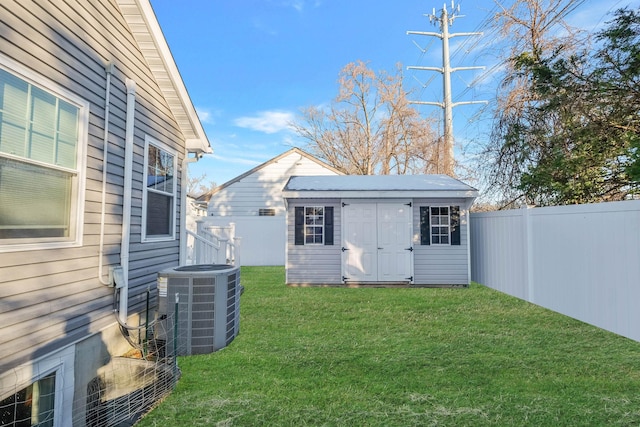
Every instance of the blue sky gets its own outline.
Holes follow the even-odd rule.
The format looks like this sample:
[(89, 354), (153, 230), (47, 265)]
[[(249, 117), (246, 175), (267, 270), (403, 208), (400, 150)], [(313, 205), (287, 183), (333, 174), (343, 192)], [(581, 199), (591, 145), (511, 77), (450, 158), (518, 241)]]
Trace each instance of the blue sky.
[[(207, 179), (221, 184), (294, 146), (302, 148), (304, 144), (288, 126), (302, 108), (314, 105), (326, 105), (336, 96), (338, 72), (347, 64), (359, 60), (367, 61), (371, 69), (393, 71), (395, 64), (429, 66), (441, 66), (441, 42), (434, 37), (407, 35), (406, 31), (438, 31), (424, 15), (443, 7), (443, 0), (421, 0), (368, 1), (360, 0), (181, 0), (150, 0), (215, 153), (190, 166), (191, 175), (207, 174)], [(449, 30), (454, 33), (485, 31), (483, 37), (458, 37), (451, 39), (452, 66), (486, 66), (489, 71), (496, 64), (495, 37), (485, 25), (495, 7), (494, 0), (459, 0), (461, 15)], [(486, 137), (488, 115), (478, 115), (482, 110), (480, 105), (454, 108), (454, 127), (457, 160), (472, 156), (473, 148)], [(591, 30), (603, 24), (609, 11), (629, 5), (639, 7), (640, 0), (586, 0), (570, 17), (570, 24)], [(489, 77), (471, 87), (473, 81), (484, 75), (485, 71), (458, 71), (452, 77), (454, 101), (491, 100), (495, 94), (495, 82)], [(405, 74), (405, 86), (416, 90), (414, 100), (442, 101), (441, 75), (435, 72), (407, 70)], [(437, 107), (421, 106), (417, 108), (425, 117), (441, 113)]]

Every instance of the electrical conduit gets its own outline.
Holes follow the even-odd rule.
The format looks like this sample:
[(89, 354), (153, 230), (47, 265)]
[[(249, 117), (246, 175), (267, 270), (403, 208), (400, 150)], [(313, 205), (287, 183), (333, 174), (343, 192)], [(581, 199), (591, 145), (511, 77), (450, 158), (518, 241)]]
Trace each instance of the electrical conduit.
[(100, 233), (99, 238), (99, 255), (98, 278), (101, 284), (107, 286), (113, 285), (111, 279), (105, 280), (103, 271), (104, 265), (103, 259), (104, 255), (105, 216), (106, 210), (106, 195), (108, 160), (108, 140), (110, 116), (110, 98), (111, 78), (114, 68), (114, 64), (110, 63), (105, 67), (106, 75), (105, 104), (104, 123), (103, 150), (103, 169), (102, 184), (101, 207)]

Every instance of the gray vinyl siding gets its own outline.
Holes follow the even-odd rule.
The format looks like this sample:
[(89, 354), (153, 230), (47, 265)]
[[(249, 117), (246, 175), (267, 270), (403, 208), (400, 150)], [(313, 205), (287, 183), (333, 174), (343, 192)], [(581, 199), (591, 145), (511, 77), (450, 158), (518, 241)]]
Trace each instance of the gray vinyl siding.
[[(468, 226), (468, 211), (463, 210), (464, 200), (440, 199), (415, 199), (413, 211), (414, 247), (414, 283), (428, 285), (469, 285), (468, 277), (469, 271), (467, 230)], [(420, 245), (420, 206), (461, 206), (460, 214), (461, 238), (460, 245)]]
[[(4, 0), (0, 5), (0, 48), (2, 53), (39, 75), (53, 81), (89, 103), (88, 145), (86, 151), (84, 222), (82, 247), (32, 251), (0, 253), (0, 373), (17, 365), (63, 347), (113, 323), (113, 289), (101, 285), (98, 280), (98, 263), (103, 159), (104, 103), (106, 81), (105, 66), (110, 62), (115, 64), (111, 90), (108, 179), (105, 225), (105, 269), (119, 263), (123, 198), (126, 95), (125, 78), (131, 78), (137, 83), (134, 141), (134, 159), (130, 259), (130, 315), (144, 309), (147, 285), (155, 289), (156, 272), (179, 262), (179, 214), (175, 217), (176, 239), (168, 242), (141, 243), (144, 137), (148, 135), (175, 148), (180, 166), (184, 151), (184, 139), (117, 5), (106, 0), (28, 1)], [(178, 213), (181, 198), (178, 175)]]
[(214, 194), (209, 201), (208, 214), (212, 216), (257, 216), (261, 208), (274, 208), (277, 216), (283, 216), (285, 212), (282, 189), (291, 175), (335, 175), (336, 173), (311, 160), (296, 153), (292, 153), (280, 159), (276, 162), (271, 163)]
[[(286, 280), (287, 284), (318, 284), (323, 285), (342, 284), (341, 255), (341, 216), (339, 200), (334, 199), (330, 200), (316, 199), (311, 200), (299, 199), (289, 203), (287, 218), (287, 254), (286, 267), (287, 275)], [(294, 239), (295, 233), (295, 206), (334, 206), (334, 245), (295, 245)]]

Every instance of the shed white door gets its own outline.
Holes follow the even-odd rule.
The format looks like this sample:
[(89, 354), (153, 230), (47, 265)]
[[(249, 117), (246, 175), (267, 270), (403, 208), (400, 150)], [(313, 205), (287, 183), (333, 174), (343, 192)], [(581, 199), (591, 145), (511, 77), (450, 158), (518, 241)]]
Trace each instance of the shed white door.
[(349, 203), (343, 207), (343, 272), (346, 280), (356, 282), (402, 282), (409, 281), (412, 274), (412, 252), (408, 250), (411, 246), (411, 207), (404, 203)]

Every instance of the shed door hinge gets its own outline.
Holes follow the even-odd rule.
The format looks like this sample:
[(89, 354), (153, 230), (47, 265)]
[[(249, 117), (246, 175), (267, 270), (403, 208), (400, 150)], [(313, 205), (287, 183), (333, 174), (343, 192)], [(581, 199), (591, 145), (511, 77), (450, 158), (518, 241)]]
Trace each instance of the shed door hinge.
[(405, 249), (406, 250), (413, 252), (414, 248), (413, 250), (413, 247), (410, 247)]
[(343, 247), (341, 249), (342, 252), (348, 251), (350, 249)]
[(410, 207), (412, 207), (412, 202), (408, 202), (410, 203), (404, 204)]

